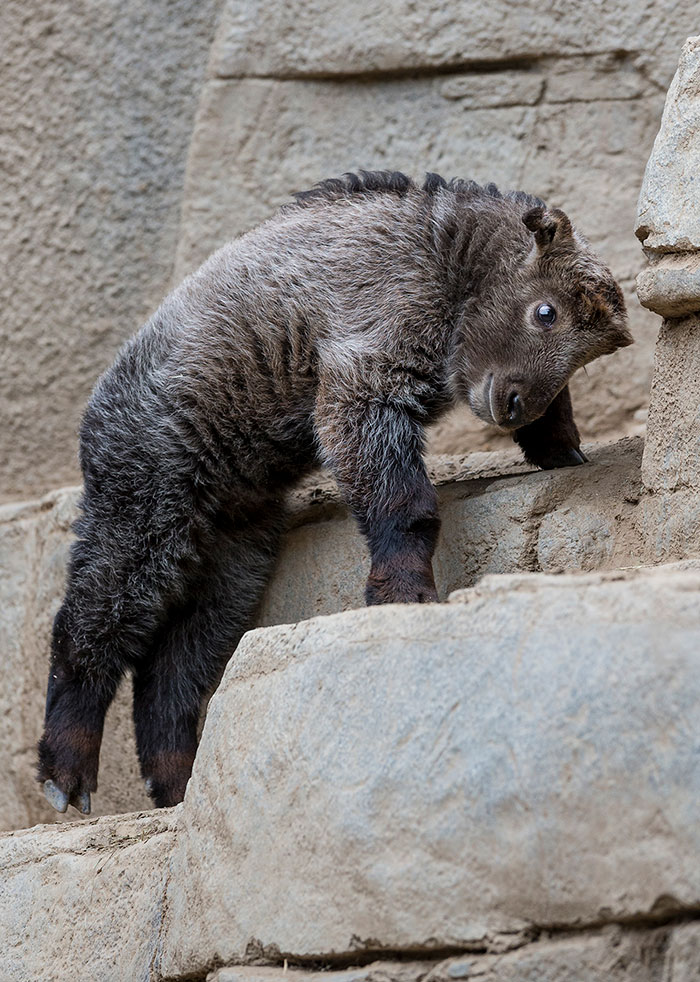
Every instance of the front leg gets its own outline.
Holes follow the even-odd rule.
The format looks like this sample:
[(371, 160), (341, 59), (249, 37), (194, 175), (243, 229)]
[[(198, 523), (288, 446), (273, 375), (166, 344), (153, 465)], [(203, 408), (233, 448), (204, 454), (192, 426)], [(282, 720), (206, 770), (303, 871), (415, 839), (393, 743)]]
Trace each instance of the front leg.
[(334, 386), (322, 386), (317, 404), (316, 427), (325, 462), (333, 471), (340, 489), (368, 543), (371, 557), (371, 568), (366, 586), (366, 604), (434, 602), (438, 600), (432, 568), (432, 558), (440, 527), (436, 493), (428, 478), (423, 460), (423, 428), (414, 404), (401, 398), (379, 395), (369, 398), (359, 398), (351, 391)]
[(588, 459), (580, 448), (580, 436), (574, 419), (570, 394), (568, 384), (558, 394), (541, 417), (531, 423), (516, 430), (513, 435), (514, 439), (520, 446), (527, 462), (543, 469), (549, 469), (584, 464)]

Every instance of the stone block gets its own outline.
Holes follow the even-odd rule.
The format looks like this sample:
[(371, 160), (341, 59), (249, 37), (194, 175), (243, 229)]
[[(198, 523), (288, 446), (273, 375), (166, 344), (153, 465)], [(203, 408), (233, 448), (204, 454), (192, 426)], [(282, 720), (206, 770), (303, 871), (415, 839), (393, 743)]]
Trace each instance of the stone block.
[(694, 6), (687, 0), (672, 6), (668, 0), (642, 5), (632, 0), (609, 4), (563, 4), (553, 17), (551, 9), (532, 0), (524, 0), (516, 8), (507, 0), (484, 4), (474, 0), (459, 0), (447, 6), (439, 0), (399, 0), (390, 4), (355, 3), (347, 6), (335, 0), (319, 0), (312, 5), (281, 0), (249, 0), (245, 3), (226, 0), (214, 47), (210, 69), (219, 77), (262, 76), (290, 77), (362, 75), (421, 69), (437, 69), (520, 59), (536, 60), (557, 55), (574, 56), (590, 52), (616, 54), (648, 52), (648, 60), (659, 63), (670, 48), (675, 54), (693, 25)]
[(149, 982), (153, 977), (151, 969), (163, 912), (163, 898), (169, 858), (174, 842), (175, 812), (165, 810), (155, 813), (94, 820), (85, 823), (44, 826), (0, 836), (0, 949), (2, 953), (1, 975), (4, 982), (96, 982)]
[(677, 320), (670, 320), (663, 323), (657, 343), (642, 473), (644, 484), (651, 491), (673, 491), (685, 488), (700, 489), (700, 315), (696, 314)]
[(610, 926), (603, 929), (548, 937), (544, 934), (537, 940), (510, 951), (494, 954), (470, 952), (442, 961), (393, 961), (389, 958), (356, 968), (319, 972), (296, 967), (285, 971), (280, 967), (243, 965), (220, 968), (207, 976), (207, 982), (424, 982), (454, 982), (458, 980), (477, 980), (481, 982), (655, 982), (663, 977), (664, 982), (675, 981), (676, 975), (661, 975), (673, 959), (674, 970), (677, 965), (674, 955), (683, 943), (683, 933), (688, 927), (698, 929), (696, 924), (674, 929), (664, 928), (637, 930)]
[(699, 569), (661, 568), (655, 570), (556, 576), (524, 574), (484, 578), (476, 588), (454, 595), (452, 604), (367, 609), (251, 632), (242, 641), (212, 702), (183, 808), (168, 888), (159, 970), (166, 976), (194, 973), (204, 964), (244, 961), (251, 938), (266, 957), (349, 957), (382, 949), (428, 952), (453, 947), (498, 950), (524, 942), (534, 928), (671, 916), (700, 907), (697, 739), (700, 726)]
[(682, 253), (680, 254), (665, 254), (654, 260), (637, 276), (637, 296), (640, 303), (645, 307), (666, 318), (678, 318), (700, 310), (700, 253)]
[(656, 252), (680, 252), (700, 249), (700, 153), (698, 137), (700, 130), (700, 36), (689, 38), (684, 45), (677, 70), (668, 92), (660, 129), (647, 165), (639, 200), (636, 233), (646, 249)]
[[(535, 569), (546, 571), (583, 570), (642, 562), (645, 546), (633, 518), (640, 491), (641, 440), (629, 440), (590, 450), (592, 466), (544, 472), (530, 472), (516, 451), (436, 459), (429, 473), (437, 486), (442, 527), (434, 563), (438, 593), (443, 598), (456, 589), (473, 585), (483, 574)], [(285, 623), (362, 606), (370, 559), (355, 526), (331, 483), (317, 499), (303, 494), (257, 618), (261, 626)]]

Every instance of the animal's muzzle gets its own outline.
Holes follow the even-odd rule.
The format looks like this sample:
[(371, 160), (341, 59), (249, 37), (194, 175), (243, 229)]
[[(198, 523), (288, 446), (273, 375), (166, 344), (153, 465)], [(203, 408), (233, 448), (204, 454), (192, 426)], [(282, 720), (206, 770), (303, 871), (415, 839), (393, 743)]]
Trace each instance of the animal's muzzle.
[(522, 424), (526, 413), (524, 397), (516, 385), (507, 381), (499, 383), (492, 373), (487, 381), (487, 399), (489, 410), (494, 422), (500, 426), (508, 428), (515, 428)]

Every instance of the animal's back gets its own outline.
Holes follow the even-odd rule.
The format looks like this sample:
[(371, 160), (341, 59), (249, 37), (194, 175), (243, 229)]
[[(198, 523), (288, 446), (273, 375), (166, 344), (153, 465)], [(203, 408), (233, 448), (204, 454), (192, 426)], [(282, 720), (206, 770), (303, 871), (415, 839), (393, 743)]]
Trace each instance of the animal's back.
[(126, 345), (98, 383), (86, 411), (82, 431), (82, 461), (87, 482), (96, 469), (112, 472), (122, 458), (128, 470), (136, 455), (145, 456), (149, 470), (167, 475), (196, 470), (201, 481), (268, 480), (288, 481), (315, 463), (312, 417), (320, 362), (332, 362), (373, 347), (388, 353), (402, 339), (407, 309), (423, 303), (432, 318), (441, 290), (438, 271), (429, 267), (418, 217), (423, 195), (415, 187), (409, 195), (384, 193), (350, 196), (330, 202), (320, 199), (287, 210), (217, 251), (163, 301), (156, 313)]

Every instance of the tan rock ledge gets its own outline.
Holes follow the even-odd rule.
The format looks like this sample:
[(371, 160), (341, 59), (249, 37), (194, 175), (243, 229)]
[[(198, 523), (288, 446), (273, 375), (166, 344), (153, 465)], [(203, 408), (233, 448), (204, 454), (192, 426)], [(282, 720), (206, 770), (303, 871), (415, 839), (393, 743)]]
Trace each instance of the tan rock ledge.
[(4, 982), (97, 982), (123, 981), (144, 982), (149, 978), (160, 926), (168, 860), (173, 847), (177, 808), (54, 826), (40, 826), (18, 832), (0, 834), (0, 976)]
[(700, 253), (666, 254), (640, 273), (637, 278), (637, 296), (640, 303), (644, 306), (665, 318), (678, 318), (700, 310)]
[(168, 887), (159, 970), (168, 978), (195, 972), (203, 966), (244, 960), (250, 939), (278, 957), (345, 958), (383, 950), (422, 952), (479, 946), (489, 951), (522, 943), (535, 926), (576, 926), (659, 917), (700, 908), (699, 750), (700, 716), (700, 568), (676, 567), (557, 577), (532, 574), (489, 577), (448, 604), (364, 609), (248, 633), (235, 654), (212, 701), (181, 817)]
[[(429, 972), (433, 982), (481, 974), (494, 982), (519, 982), (523, 978), (652, 982), (657, 978), (685, 982), (697, 976), (697, 924), (672, 925), (672, 919), (700, 912), (700, 828), (696, 820), (700, 781), (697, 735), (700, 731), (700, 569), (698, 563), (580, 575), (519, 574), (486, 578), (475, 588), (453, 595), (451, 604), (364, 609), (248, 633), (231, 662), (211, 706), (186, 801), (175, 809), (30, 829), (0, 836), (0, 973), (6, 982), (121, 982), (203, 978), (212, 966), (286, 957), (350, 963), (395, 952), (435, 961)], [(228, 968), (218, 981), (274, 982), (277, 972)], [(382, 976), (344, 972), (335, 982), (394, 978), (390, 964)], [(405, 966), (396, 981), (420, 982)], [(446, 950), (464, 950), (462, 957), (440, 962)], [(598, 930), (614, 920), (629, 926)]]

